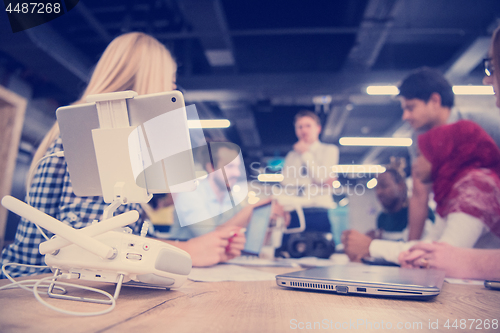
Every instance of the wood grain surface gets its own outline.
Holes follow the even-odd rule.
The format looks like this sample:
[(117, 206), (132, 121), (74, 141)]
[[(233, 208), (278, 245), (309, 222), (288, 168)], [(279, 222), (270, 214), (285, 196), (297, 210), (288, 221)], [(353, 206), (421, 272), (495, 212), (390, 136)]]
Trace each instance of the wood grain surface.
[[(57, 313), (39, 304), (32, 294), (20, 289), (0, 291), (0, 332), (206, 332), (269, 332), (356, 331), (361, 332), (397, 330), (403, 332), (469, 332), (479, 330), (483, 332), (499, 332), (490, 325), (491, 321), (500, 319), (500, 292), (486, 289), (482, 286), (445, 284), (440, 295), (428, 301), (385, 299), (371, 297), (338, 295), (330, 293), (299, 291), (284, 289), (276, 285), (275, 281), (253, 282), (223, 282), (207, 283), (187, 281), (180, 289), (172, 291), (124, 287), (117, 302), (117, 306), (111, 313), (94, 317), (75, 317)], [(51, 304), (73, 311), (96, 311), (104, 309), (104, 305), (49, 299)], [(111, 293), (115, 290), (113, 285), (76, 281), (82, 284), (101, 288)], [(278, 274), (293, 270), (288, 268), (266, 268)], [(460, 329), (460, 320), (467, 320), (466, 329)], [(83, 293), (92, 297), (87, 291), (69, 291), (74, 294)], [(487, 318), (490, 322), (489, 330), (485, 324)], [(448, 319), (450, 328), (443, 327)], [(457, 328), (451, 327), (457, 318)], [(1, 280), (0, 285), (6, 284), (7, 280)]]

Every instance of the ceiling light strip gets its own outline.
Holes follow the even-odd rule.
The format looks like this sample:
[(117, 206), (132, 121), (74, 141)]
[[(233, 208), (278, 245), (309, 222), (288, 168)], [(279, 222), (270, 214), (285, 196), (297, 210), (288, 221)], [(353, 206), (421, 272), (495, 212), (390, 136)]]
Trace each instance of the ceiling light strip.
[(188, 120), (188, 127), (191, 128), (228, 128), (230, 125), (230, 121), (226, 119), (214, 119), (210, 120)]
[[(454, 85), (452, 88), (455, 95), (494, 95), (494, 91), (492, 86), (482, 85)], [(366, 93), (369, 95), (398, 95), (399, 91), (398, 87), (393, 85), (374, 85), (366, 87)]]
[(339, 144), (343, 146), (376, 146), (399, 147), (408, 147), (412, 145), (412, 138), (399, 138), (367, 137), (343, 137), (339, 139)]

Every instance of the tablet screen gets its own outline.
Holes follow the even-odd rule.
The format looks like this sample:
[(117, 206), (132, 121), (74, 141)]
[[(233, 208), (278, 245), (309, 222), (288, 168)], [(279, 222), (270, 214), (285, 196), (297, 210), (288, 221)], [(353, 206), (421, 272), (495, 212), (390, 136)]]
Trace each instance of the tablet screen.
[(245, 235), (246, 239), (245, 247), (242, 254), (253, 255), (258, 255), (263, 245), (265, 237), (269, 224), (271, 213), (272, 204), (270, 203), (253, 209), (252, 216), (248, 225), (247, 230)]

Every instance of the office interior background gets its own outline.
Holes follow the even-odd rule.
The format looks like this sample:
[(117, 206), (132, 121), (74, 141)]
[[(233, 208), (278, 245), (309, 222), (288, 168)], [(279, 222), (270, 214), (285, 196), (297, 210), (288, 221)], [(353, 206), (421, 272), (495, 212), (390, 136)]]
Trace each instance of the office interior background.
[[(492, 32), (500, 22), (500, 1), (496, 0), (261, 0), (160, 0), (138, 1), (108, 0), (83, 0), (66, 14), (50, 22), (22, 32), (12, 33), (5, 14), (0, 20), (0, 84), (28, 100), (12, 187), (12, 195), (24, 199), (26, 174), (37, 146), (54, 121), (56, 108), (77, 100), (103, 50), (113, 38), (125, 32), (140, 31), (153, 35), (170, 49), (178, 63), (177, 84), (185, 95), (186, 104), (195, 104), (201, 119), (228, 119), (230, 127), (204, 130), (207, 136), (214, 139), (225, 139), (241, 146), (249, 180), (257, 177), (250, 165), (255, 162), (267, 172), (278, 172), (284, 157), (296, 141), (293, 125), (293, 116), (301, 109), (316, 111), (323, 123), (322, 142), (339, 145), (341, 165), (385, 165), (392, 155), (408, 159), (407, 147), (348, 146), (340, 144), (343, 137), (410, 137), (410, 127), (402, 122), (400, 104), (393, 92), (371, 93), (368, 86), (395, 85), (413, 70), (422, 66), (437, 68), (455, 85), (482, 85), (482, 59), (486, 57)], [(365, 223), (357, 227), (362, 230), (371, 228), (367, 220), (373, 219), (380, 208), (369, 189), (373, 175), (358, 176), (340, 173), (339, 184), (341, 189), (348, 184), (362, 184), (367, 190), (365, 195), (348, 197), (345, 191), (333, 197), (338, 205), (337, 217)], [(456, 106), (463, 111), (497, 113), (492, 95), (462, 95), (457, 90)], [(7, 223), (6, 240), (13, 239), (18, 217), (11, 213)]]

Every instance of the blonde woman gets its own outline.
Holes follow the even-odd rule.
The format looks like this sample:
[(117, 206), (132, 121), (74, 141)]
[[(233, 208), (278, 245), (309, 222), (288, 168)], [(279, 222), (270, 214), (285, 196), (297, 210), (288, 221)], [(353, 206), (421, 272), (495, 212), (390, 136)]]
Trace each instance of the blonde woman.
[[(89, 83), (82, 96), (75, 104), (84, 103), (88, 95), (128, 90), (134, 90), (140, 95), (168, 91), (176, 88), (175, 80), (177, 67), (170, 52), (154, 38), (146, 34), (134, 32), (125, 34), (116, 38), (109, 44), (97, 64)], [(102, 197), (79, 197), (74, 194), (66, 164), (63, 157), (51, 156), (43, 159), (36, 169), (29, 191), (30, 205), (77, 229), (83, 228), (95, 220), (100, 220), (106, 205)], [(245, 241), (244, 236), (239, 235), (232, 238), (230, 244), (228, 239), (236, 230), (224, 228), (186, 242), (173, 243), (191, 254), (194, 266), (209, 266), (239, 255)], [(43, 256), (39, 254), (38, 247), (45, 237), (29, 220), (21, 219), (13, 244), (2, 251), (2, 265), (9, 262), (33, 265), (44, 265)], [(34, 156), (31, 169), (35, 169), (36, 164), (42, 157), (64, 151), (56, 122), (40, 145)], [(129, 204), (120, 206), (116, 213), (118, 214), (131, 210), (138, 210), (141, 215), (140, 220), (131, 226), (135, 232), (139, 231), (144, 218), (144, 212), (139, 204)], [(13, 276), (36, 274), (49, 271), (48, 269), (30, 268), (10, 266), (7, 270)], [(0, 274), (1, 279), (6, 277)]]

